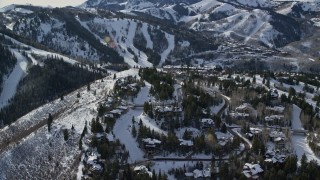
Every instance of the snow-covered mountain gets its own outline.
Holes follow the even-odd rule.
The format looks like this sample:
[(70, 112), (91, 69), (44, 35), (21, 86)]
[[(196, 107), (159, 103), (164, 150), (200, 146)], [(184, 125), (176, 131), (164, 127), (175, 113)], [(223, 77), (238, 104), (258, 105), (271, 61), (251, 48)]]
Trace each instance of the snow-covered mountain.
[(22, 5), (30, 5), (48, 7), (59, 7), (72, 6), (76, 6), (80, 5), (86, 1), (84, 0), (67, 0), (69, 1), (63, 0), (53, 0), (55, 1), (49, 0), (40, 0), (42, 1), (36, 0), (1, 0), (0, 3), (0, 8), (13, 4)]
[(175, 59), (175, 57), (186, 58), (193, 53), (197, 53), (205, 51), (217, 49), (218, 45), (215, 41), (207, 41), (207, 38), (199, 33), (193, 33), (186, 29), (180, 29), (176, 25), (171, 26), (164, 22), (159, 23), (151, 19), (136, 17), (119, 15), (115, 13), (107, 11), (96, 11), (70, 8), (60, 9), (52, 9), (38, 8), (27, 6), (11, 6), (10, 8), (2, 9), (3, 18), (2, 19), (7, 29), (20, 36), (25, 37), (55, 51), (76, 59), (100, 62), (113, 63), (125, 63), (131, 66), (141, 66), (145, 67), (156, 66), (160, 66), (166, 63), (171, 63), (170, 59)]
[(235, 1), (227, 0), (222, 1), (210, 0), (178, 1), (180, 0), (163, 1), (141, 0), (116, 1), (102, 0), (97, 1), (93, 0), (86, 1), (85, 7), (93, 7), (109, 9), (115, 8), (124, 13), (133, 13), (139, 15), (149, 15), (161, 19), (169, 20), (174, 23), (179, 25), (183, 24), (190, 29), (202, 32), (211, 32), (211, 36), (217, 36), (226, 37), (243, 43), (254, 42), (273, 48), (278, 47), (282, 47), (287, 44), (294, 41), (300, 40), (302, 32), (297, 21), (293, 18), (286, 15), (291, 13), (296, 7), (296, 5), (303, 5), (305, 10), (309, 7), (314, 7), (315, 2), (312, 3), (308, 2), (293, 3), (280, 1), (258, 0), (239, 0)]

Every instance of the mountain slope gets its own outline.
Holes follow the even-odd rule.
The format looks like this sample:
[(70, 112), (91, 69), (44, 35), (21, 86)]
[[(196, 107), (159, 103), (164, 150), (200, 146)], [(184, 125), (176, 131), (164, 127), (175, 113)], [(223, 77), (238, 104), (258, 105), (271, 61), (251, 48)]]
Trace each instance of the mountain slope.
[[(282, 7), (285, 3), (272, 1), (258, 0), (248, 0), (226, 1), (223, 2), (215, 0), (189, 1), (168, 1), (156, 3), (149, 0), (140, 1), (130, 0), (128, 1), (121, 1), (122, 6), (121, 11), (125, 13), (134, 13), (140, 16), (144, 14), (152, 16), (161, 19), (165, 19), (177, 24), (184, 24), (189, 28), (201, 32), (205, 32), (210, 31), (212, 36), (218, 36), (230, 38), (234, 40), (246, 43), (250, 40), (254, 42), (260, 43), (272, 48), (281, 47), (287, 44), (300, 39), (301, 31), (297, 21), (287, 16), (282, 16), (274, 12), (273, 9)], [(114, 1), (103, 0), (94, 2), (89, 0), (87, 3), (87, 7), (96, 7), (109, 9), (107, 4), (113, 4)], [(293, 31), (287, 31), (281, 24), (285, 24), (286, 28)]]

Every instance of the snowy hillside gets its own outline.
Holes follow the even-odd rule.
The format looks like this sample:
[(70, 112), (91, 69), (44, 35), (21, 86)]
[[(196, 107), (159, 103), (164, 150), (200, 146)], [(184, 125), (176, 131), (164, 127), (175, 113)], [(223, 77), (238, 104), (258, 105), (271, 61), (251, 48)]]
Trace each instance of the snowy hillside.
[[(67, 178), (68, 179), (75, 178), (80, 152), (78, 149), (78, 141), (81, 133), (86, 123), (96, 116), (98, 106), (100, 102), (104, 101), (106, 96), (112, 89), (116, 80), (110, 77), (106, 77), (103, 81), (99, 80), (91, 84), (91, 90), (89, 91), (84, 87), (68, 95), (62, 100), (58, 99), (41, 107), (36, 109), (18, 120), (9, 127), (0, 130), (1, 143), (0, 154), (0, 175), (1, 179), (14, 179), (38, 177), (49, 177), (55, 179)], [(117, 74), (118, 78), (137, 75), (137, 70), (129, 70)], [(54, 116), (54, 120), (51, 131), (48, 132), (46, 123), (49, 112)], [(68, 141), (64, 141), (62, 132), (65, 128), (69, 131), (70, 137)], [(80, 98), (76, 97), (79, 92)], [(34, 132), (29, 132), (32, 128)], [(8, 139), (10, 143), (6, 143)], [(7, 152), (3, 153), (4, 149)], [(73, 125), (74, 130), (71, 129)], [(25, 153), (28, 153), (27, 157)]]
[(31, 18), (20, 19), (15, 25), (13, 30), (18, 34), (28, 37), (33, 37), (37, 42), (41, 43), (46, 44), (51, 47), (57, 51), (71, 56), (72, 57), (80, 57), (84, 59), (99, 60), (100, 56), (98, 55), (97, 50), (90, 46), (88, 42), (80, 38), (79, 37), (68, 32), (68, 30), (64, 28), (66, 26), (66, 22), (61, 21), (55, 18), (50, 17), (44, 13), (44, 16), (48, 16), (44, 19), (42, 19), (38, 16)]
[[(299, 40), (300, 36), (300, 30), (296, 23), (288, 23), (292, 32), (288, 32), (280, 25), (287, 22), (288, 17), (280, 17), (276, 14), (263, 8), (270, 8), (282, 14), (289, 14), (295, 3), (291, 5), (284, 2), (271, 1), (267, 0), (246, 0), (228, 1), (204, 0), (186, 3), (179, 3), (179, 1), (175, 1), (169, 2), (165, 5), (157, 4), (150, 1), (147, 0), (143, 1), (131, 1), (123, 2), (123, 6), (120, 9), (123, 13), (143, 15), (141, 13), (161, 19), (169, 20), (176, 24), (185, 24), (189, 28), (201, 32), (205, 32), (209, 31), (212, 35), (226, 38), (242, 42), (248, 44), (254, 42), (257, 44), (263, 44), (268, 47), (281, 47), (293, 41)], [(105, 6), (106, 2), (100, 0), (101, 6), (98, 2), (91, 6), (96, 7), (109, 8)], [(305, 2), (305, 6), (309, 3)], [(245, 8), (250, 7), (251, 9)]]

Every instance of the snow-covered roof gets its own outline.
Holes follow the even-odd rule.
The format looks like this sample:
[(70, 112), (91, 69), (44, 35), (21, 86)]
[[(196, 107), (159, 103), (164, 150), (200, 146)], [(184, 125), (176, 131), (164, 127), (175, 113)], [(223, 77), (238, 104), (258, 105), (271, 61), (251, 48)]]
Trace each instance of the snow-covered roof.
[(217, 137), (217, 139), (229, 139), (233, 137), (234, 136), (230, 133), (229, 132), (225, 133), (219, 132), (218, 131), (216, 132), (215, 133)]
[(274, 111), (281, 113), (283, 112), (285, 108), (283, 106), (279, 106), (269, 107), (269, 106), (265, 109), (269, 110)]
[(279, 142), (285, 139), (281, 137), (278, 137), (274, 139), (275, 142)]
[(190, 173), (185, 173), (185, 176), (188, 177), (193, 177), (194, 175), (195, 174), (188, 172)]
[(262, 129), (258, 128), (256, 128), (250, 127), (250, 133), (254, 134), (258, 134), (262, 132)]
[(263, 170), (259, 164), (256, 164), (246, 163), (243, 168), (243, 174), (248, 178), (250, 178), (262, 172), (263, 172)]
[(193, 146), (194, 145), (192, 141), (190, 140), (179, 139), (180, 142), (180, 146)]
[(115, 116), (112, 114), (106, 114), (103, 116), (113, 118)]
[(203, 172), (197, 169), (196, 168), (193, 172), (194, 176), (194, 178), (198, 178), (203, 177)]
[(241, 117), (247, 117), (251, 116), (247, 113), (231, 112), (230, 115), (230, 116), (234, 118)]
[(88, 158), (87, 163), (93, 165), (94, 165), (98, 158), (97, 155), (93, 154), (94, 155), (90, 155)]
[(136, 171), (149, 170), (145, 167), (147, 166), (142, 165), (140, 166), (136, 166), (134, 169), (134, 171)]
[(101, 165), (99, 164), (92, 164), (94, 165), (90, 168), (94, 171), (102, 171), (103, 170)]
[(125, 106), (119, 106), (118, 109), (123, 110), (127, 110), (129, 108)]
[(273, 138), (280, 137), (285, 138), (286, 137), (284, 133), (280, 131), (273, 131), (269, 133), (269, 136)]
[(214, 124), (214, 121), (212, 119), (208, 118), (205, 118), (200, 121), (203, 123), (204, 123), (212, 125)]
[(284, 116), (282, 115), (270, 115), (272, 116), (267, 116), (265, 117), (265, 121), (269, 121), (280, 120), (284, 118)]
[(152, 177), (152, 172), (150, 172), (146, 166), (142, 165), (140, 166), (136, 166), (134, 169), (134, 171), (143, 172), (141, 173), (146, 173), (150, 176), (148, 177)]
[[(211, 172), (210, 168), (208, 168), (203, 170), (195, 169), (193, 172), (193, 177), (196, 178), (207, 177), (211, 177)], [(185, 173), (186, 176), (190, 177), (191, 175), (191, 173)]]
[(141, 140), (143, 141), (143, 142), (148, 144), (151, 145), (161, 144), (161, 141), (156, 139), (146, 138)]
[(211, 177), (211, 172), (210, 168), (203, 170), (203, 173), (204, 177)]
[(271, 162), (276, 163), (278, 162), (283, 163), (285, 160), (287, 156), (288, 155), (283, 154), (278, 151), (270, 150), (269, 149), (266, 153), (267, 160), (266, 158), (265, 162)]
[(247, 110), (247, 109), (252, 107), (251, 104), (245, 103), (243, 103), (243, 104), (235, 108), (237, 109), (234, 110), (238, 111), (242, 111)]
[(110, 113), (115, 114), (121, 114), (122, 112), (123, 111), (119, 109), (115, 109), (115, 110), (110, 111)]

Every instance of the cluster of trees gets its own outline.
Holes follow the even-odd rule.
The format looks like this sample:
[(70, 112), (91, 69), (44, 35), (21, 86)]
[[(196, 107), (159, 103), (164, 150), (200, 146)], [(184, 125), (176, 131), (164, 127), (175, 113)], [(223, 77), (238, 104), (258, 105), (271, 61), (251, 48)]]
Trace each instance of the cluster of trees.
[(151, 103), (145, 102), (144, 105), (144, 111), (150, 118), (154, 118), (153, 107)]
[[(89, 174), (94, 179), (113, 179), (118, 176), (121, 168), (121, 165), (127, 163), (129, 155), (128, 151), (126, 151), (125, 146), (121, 144), (119, 140), (113, 141), (109, 141), (107, 137), (104, 135), (98, 137), (96, 133), (104, 133), (104, 129), (103, 126), (98, 119), (93, 119), (91, 122), (91, 131), (93, 134), (90, 139), (90, 147), (89, 151), (95, 148), (100, 155), (99, 159), (95, 162), (103, 167), (103, 170), (96, 173), (89, 172), (90, 166), (84, 160), (84, 165), (83, 174)], [(87, 131), (87, 124), (86, 124), (80, 138), (80, 144), (79, 146), (81, 151), (82, 141)], [(87, 158), (87, 151), (85, 155)]]
[(320, 167), (315, 160), (311, 160), (309, 163), (305, 154), (304, 154), (301, 159), (301, 166), (297, 167), (297, 162), (298, 160), (296, 156), (294, 155), (287, 157), (285, 163), (276, 165), (272, 164), (269, 164), (265, 165), (265, 171), (263, 177), (265, 179), (318, 179), (320, 176)]
[[(141, 88), (141, 87), (145, 86), (144, 82), (137, 79), (136, 77), (129, 76), (125, 78), (117, 80), (114, 86), (114, 88), (113, 90), (115, 95), (120, 97), (121, 98), (132, 97), (136, 97)], [(136, 84), (136, 86), (135, 87), (129, 86), (132, 84)]]
[[(127, 164), (124, 169), (123, 176), (123, 178), (121, 179), (128, 180), (166, 180), (168, 179), (167, 175), (163, 173), (160, 170), (157, 174), (154, 169), (152, 172), (152, 176), (145, 172), (133, 172), (133, 171), (129, 164)], [(151, 167), (147, 166), (147, 169), (150, 170), (150, 168)]]
[[(213, 98), (210, 94), (206, 93), (198, 87), (195, 87), (193, 83), (185, 83), (182, 88), (184, 92), (184, 96), (182, 104), (184, 112), (184, 126), (188, 126), (192, 125), (198, 128), (200, 128), (200, 119), (206, 117), (210, 116), (210, 109), (209, 107), (215, 104), (217, 100)], [(204, 108), (206, 110), (206, 114), (202, 113)]]
[(150, 90), (150, 93), (156, 97), (157, 99), (164, 100), (171, 99), (173, 98), (174, 86), (174, 80), (171, 75), (162, 72), (158, 72), (156, 68), (145, 68), (139, 70), (139, 75), (145, 80), (149, 82), (152, 86)]
[(257, 154), (260, 155), (264, 155), (266, 150), (266, 147), (263, 140), (261, 138), (255, 137), (253, 140), (252, 147), (252, 151)]
[(44, 62), (44, 66), (35, 65), (28, 69), (28, 73), (26, 77), (19, 83), (18, 90), (14, 98), (10, 100), (10, 104), (4, 108), (0, 111), (0, 115), (3, 119), (5, 124), (9, 124), (13, 122), (18, 118), (29, 112), (34, 109), (50, 101), (63, 96), (84, 85), (95, 80), (96, 78), (100, 78), (101, 76), (99, 72), (94, 72), (88, 71), (79, 65), (72, 65), (67, 63), (60, 59), (53, 57), (48, 57)]

